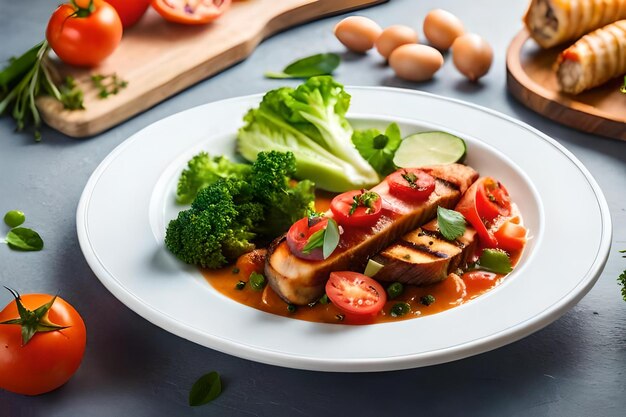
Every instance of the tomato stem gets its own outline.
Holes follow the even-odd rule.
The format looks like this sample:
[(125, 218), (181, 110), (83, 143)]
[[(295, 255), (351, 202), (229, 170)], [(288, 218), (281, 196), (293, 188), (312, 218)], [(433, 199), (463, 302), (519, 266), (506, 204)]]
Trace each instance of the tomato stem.
[(95, 13), (95, 7), (94, 0), (89, 0), (89, 2), (86, 7), (79, 5), (79, 3), (84, 3), (84, 1), (71, 0), (71, 4), (73, 5), (76, 10), (74, 14), (76, 17), (81, 18), (89, 17), (94, 11)]
[(62, 326), (52, 323), (48, 317), (48, 312), (57, 298), (57, 294), (47, 303), (34, 310), (29, 310), (25, 308), (21, 301), (20, 295), (17, 291), (5, 286), (5, 288), (12, 294), (15, 299), (17, 309), (20, 318), (11, 319), (0, 323), (7, 325), (21, 325), (22, 346), (25, 346), (37, 332), (47, 332), (65, 329), (70, 326)]

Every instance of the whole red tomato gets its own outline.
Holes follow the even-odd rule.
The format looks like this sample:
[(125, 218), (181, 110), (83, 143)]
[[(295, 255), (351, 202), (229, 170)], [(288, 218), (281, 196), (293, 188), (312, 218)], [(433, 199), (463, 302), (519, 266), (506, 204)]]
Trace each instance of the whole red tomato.
[(152, 0), (106, 0), (109, 4), (115, 8), (121, 20), (124, 29), (128, 28), (135, 24), (143, 15), (146, 11)]
[(51, 47), (61, 60), (69, 64), (77, 66), (90, 67), (97, 65), (114, 52), (121, 40), (123, 30), (121, 21), (115, 9), (107, 3), (101, 0), (76, 0), (71, 3), (63, 4), (58, 7), (52, 15), (47, 26), (46, 37)]
[[(0, 323), (19, 321), (20, 315), (16, 302), (20, 302), (29, 312), (42, 317), (38, 320), (39, 330), (24, 344), (22, 328), (25, 324), (0, 324), (0, 388), (20, 394), (37, 395), (56, 389), (68, 381), (77, 370), (83, 357), (86, 341), (86, 331), (84, 323), (77, 311), (63, 299), (56, 297), (46, 313), (37, 309), (50, 303), (54, 297), (50, 295), (40, 294), (29, 294), (20, 296), (14, 293), (17, 298), (6, 306), (0, 313)], [(22, 322), (25, 316), (29, 314), (22, 314)], [(29, 320), (34, 320), (31, 314)]]

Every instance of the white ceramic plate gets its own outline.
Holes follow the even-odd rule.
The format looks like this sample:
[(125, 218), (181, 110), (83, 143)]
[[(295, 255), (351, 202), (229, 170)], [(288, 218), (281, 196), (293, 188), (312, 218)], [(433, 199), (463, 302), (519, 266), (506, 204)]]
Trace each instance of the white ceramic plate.
[(464, 305), (436, 315), (393, 323), (357, 326), (312, 323), (268, 314), (233, 301), (214, 290), (196, 269), (180, 263), (164, 249), (163, 240), (166, 224), (181, 209), (173, 203), (177, 176), (190, 157), (201, 150), (233, 156), (237, 130), (246, 111), (260, 102), (260, 95), (232, 99), (201, 106), (169, 117), (144, 129), (117, 147), (98, 167), (86, 185), (77, 210), (77, 229), (81, 248), (93, 272), (116, 297), (147, 320), (175, 334), (205, 346), (240, 357), (266, 363), (295, 368), (330, 371), (376, 371), (408, 368), (450, 361), (487, 351), (518, 340), (556, 320), (591, 289), (606, 262), (611, 240), (611, 223), (607, 204), (595, 180), (576, 158), (554, 141), (538, 131), (507, 116), (460, 101), (401, 89), (348, 87), (353, 97), (349, 116), (356, 126), (386, 126), (391, 120), (399, 123), (404, 135), (424, 130), (442, 129), (463, 137), (468, 142), (468, 163), (484, 175), (493, 175), (505, 184), (524, 215), (532, 237), (516, 270), (498, 288)]

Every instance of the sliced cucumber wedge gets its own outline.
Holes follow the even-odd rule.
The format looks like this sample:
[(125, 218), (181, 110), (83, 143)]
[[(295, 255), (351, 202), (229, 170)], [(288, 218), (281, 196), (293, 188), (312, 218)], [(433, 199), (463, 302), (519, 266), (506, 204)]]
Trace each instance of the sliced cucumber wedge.
[(464, 140), (458, 137), (448, 133), (440, 131), (433, 131), (414, 134), (407, 137), (402, 141), (394, 156), (393, 163), (400, 168), (412, 168), (429, 165), (442, 164), (449, 164), (459, 162), (465, 157), (466, 151), (466, 145)]

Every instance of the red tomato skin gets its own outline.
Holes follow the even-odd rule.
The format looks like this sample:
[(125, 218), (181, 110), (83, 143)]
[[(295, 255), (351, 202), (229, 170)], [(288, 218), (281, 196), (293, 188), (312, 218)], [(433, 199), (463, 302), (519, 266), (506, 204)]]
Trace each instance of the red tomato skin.
[[(426, 200), (435, 189), (435, 180), (431, 175), (417, 168), (408, 168), (404, 169), (400, 169), (386, 177), (386, 180), (389, 186), (389, 192), (393, 195), (401, 199), (408, 201), (419, 201)], [(402, 177), (402, 175), (408, 173), (413, 174), (417, 176), (416, 185), (417, 183), (417, 188), (412, 188), (409, 184), (407, 180)]]
[(123, 29), (121, 20), (113, 7), (101, 0), (94, 0), (95, 11), (87, 17), (81, 17), (71, 16), (76, 12), (71, 4), (61, 4), (51, 16), (46, 31), (46, 37), (51, 47), (60, 59), (68, 64), (81, 67), (92, 67), (97, 65), (114, 52), (121, 40)]
[(323, 218), (313, 226), (309, 228), (308, 223), (309, 219), (305, 217), (294, 223), (289, 230), (286, 235), (287, 244), (292, 254), (297, 257), (302, 259), (318, 261), (323, 259), (323, 252), (322, 248), (317, 248), (306, 254), (302, 252), (307, 243), (310, 236), (317, 231), (325, 228), (328, 222), (328, 218)]
[[(330, 273), (330, 277), (326, 284), (326, 294), (334, 305), (345, 313), (349, 322), (356, 323), (360, 323), (365, 322), (372, 318), (380, 312), (386, 303), (386, 293), (382, 285), (373, 279), (362, 274), (350, 271), (338, 271)], [(355, 306), (346, 303), (342, 295), (341, 287), (345, 284), (352, 285), (356, 282), (360, 282), (360, 286), (371, 287), (378, 295), (377, 299), (374, 304), (367, 306)]]
[(151, 0), (107, 0), (105, 1), (114, 7), (118, 14), (122, 23), (124, 29), (129, 28), (139, 21), (140, 19), (145, 13), (150, 5)]
[(476, 197), (478, 188), (483, 178), (480, 178), (470, 186), (456, 206), (455, 210), (462, 214), (465, 218), (476, 230), (479, 237), (481, 247), (488, 247), (493, 248), (497, 247), (497, 240), (487, 228), (477, 210)]
[[(491, 221), (499, 216), (509, 216), (511, 212), (511, 202), (508, 192), (504, 186), (490, 177), (486, 177), (479, 182), (476, 194), (476, 206), (479, 216), (489, 221)], [(489, 196), (494, 200), (492, 201)]]
[(212, 22), (221, 16), (230, 6), (232, 0), (213, 0), (213, 2), (216, 6), (215, 12), (202, 15), (191, 15), (175, 9), (169, 6), (167, 0), (152, 0), (151, 3), (152, 7), (165, 19), (171, 22), (175, 23), (191, 25), (203, 25)]
[(331, 202), (330, 209), (333, 214), (333, 218), (340, 224), (344, 226), (363, 227), (370, 227), (376, 224), (382, 213), (382, 200), (381, 196), (377, 194), (378, 198), (373, 204), (373, 212), (368, 214), (366, 207), (358, 207), (351, 216), (349, 213), (353, 202), (353, 197), (356, 195), (361, 194), (361, 191), (354, 190), (356, 191), (349, 191), (336, 196)]
[(526, 243), (526, 230), (523, 226), (514, 223), (510, 221), (506, 221), (493, 233), (498, 242), (498, 247), (506, 251), (512, 252), (513, 251), (518, 251), (522, 249)]
[[(58, 296), (48, 313), (48, 317), (51, 322), (60, 325), (71, 326), (62, 330), (35, 334), (26, 345), (22, 347), (21, 330), (20, 325), (0, 325), (0, 388), (19, 394), (30, 395), (37, 395), (54, 390), (67, 382), (80, 366), (84, 353), (86, 341), (86, 330), (83, 320), (75, 309), (71, 305)], [(52, 295), (40, 294), (27, 294), (20, 297), (26, 309), (33, 310), (50, 301)], [(15, 301), (11, 301), (0, 313), (0, 321), (5, 321), (19, 317)]]

